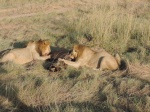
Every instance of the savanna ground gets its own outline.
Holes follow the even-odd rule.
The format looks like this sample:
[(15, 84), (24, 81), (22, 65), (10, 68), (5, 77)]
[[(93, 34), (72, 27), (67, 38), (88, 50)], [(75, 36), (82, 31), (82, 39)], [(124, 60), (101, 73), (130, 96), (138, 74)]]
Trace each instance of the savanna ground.
[(28, 40), (49, 39), (51, 42), (51, 46), (70, 49), (74, 43), (84, 44), (93, 47), (101, 48), (102, 47), (112, 54), (119, 53), (121, 57), (127, 60), (129, 68), (129, 71), (117, 71), (113, 72), (109, 71), (104, 72), (91, 70), (87, 68), (76, 69), (69, 67), (58, 73), (51, 73), (42, 66), (44, 62), (38, 61), (32, 66), (29, 68), (11, 63), (7, 63), (0, 66), (0, 112), (77, 112), (150, 112), (150, 0), (0, 0), (0, 51), (10, 48), (19, 48), (24, 47), (24, 45)]

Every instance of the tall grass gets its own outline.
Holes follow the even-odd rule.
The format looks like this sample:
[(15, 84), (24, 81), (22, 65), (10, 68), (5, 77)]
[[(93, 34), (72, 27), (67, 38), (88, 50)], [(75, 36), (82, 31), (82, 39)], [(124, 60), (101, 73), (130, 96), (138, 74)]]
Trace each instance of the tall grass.
[[(120, 53), (121, 53), (125, 52), (128, 48), (133, 39), (137, 41), (138, 45), (134, 46), (135, 47), (141, 46), (148, 45), (150, 37), (149, 30), (150, 26), (149, 25), (150, 21), (146, 18), (141, 17), (137, 17), (137, 15), (128, 11), (129, 9), (124, 8), (118, 5), (118, 1), (108, 1), (110, 0), (105, 1), (101, 0), (100, 4), (91, 6), (88, 11), (81, 9), (75, 15), (74, 19), (71, 20), (68, 29), (69, 30), (71, 29), (72, 33), (73, 33), (78, 37), (79, 43), (81, 38), (84, 38), (84, 34), (88, 34), (92, 35), (93, 39), (93, 41), (89, 45), (93, 46), (97, 45), (106, 49), (112, 52), (116, 51)], [(131, 6), (130, 9), (134, 8), (136, 6)], [(129, 5), (130, 1), (128, 4), (128, 2), (125, 4)], [(143, 9), (139, 9), (139, 11), (141, 10)]]

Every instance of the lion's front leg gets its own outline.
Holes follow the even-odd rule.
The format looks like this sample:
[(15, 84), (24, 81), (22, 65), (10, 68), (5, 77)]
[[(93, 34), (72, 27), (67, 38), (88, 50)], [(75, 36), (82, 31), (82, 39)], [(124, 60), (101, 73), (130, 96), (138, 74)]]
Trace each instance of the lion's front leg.
[(78, 62), (74, 62), (67, 60), (59, 58), (59, 61), (62, 61), (66, 64), (72, 66), (76, 68), (79, 68), (80, 67), (80, 63)]

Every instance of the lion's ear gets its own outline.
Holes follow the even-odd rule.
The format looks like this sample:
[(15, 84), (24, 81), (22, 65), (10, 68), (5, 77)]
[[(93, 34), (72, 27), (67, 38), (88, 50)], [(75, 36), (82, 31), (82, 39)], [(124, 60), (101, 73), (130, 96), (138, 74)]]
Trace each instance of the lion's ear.
[(75, 44), (74, 43), (74, 47), (77, 47), (79, 45)]
[(46, 45), (46, 41), (44, 41), (43, 44)]
[(73, 49), (77, 51), (79, 49), (79, 45), (75, 44), (73, 48)]
[(50, 41), (46, 40), (44, 41), (44, 45), (50, 45)]
[(43, 42), (42, 41), (42, 39), (40, 39), (36, 42), (39, 43)]

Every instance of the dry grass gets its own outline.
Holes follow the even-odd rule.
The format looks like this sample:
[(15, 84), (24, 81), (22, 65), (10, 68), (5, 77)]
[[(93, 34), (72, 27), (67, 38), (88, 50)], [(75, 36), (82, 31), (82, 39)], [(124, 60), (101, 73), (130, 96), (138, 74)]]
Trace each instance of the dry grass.
[[(57, 46), (71, 49), (71, 46), (75, 43), (85, 44), (91, 47), (102, 47), (113, 54), (117, 52), (121, 54), (121, 56), (129, 62), (129, 71), (117, 71), (113, 72), (107, 71), (103, 72), (99, 71), (94, 71), (87, 68), (76, 69), (69, 67), (59, 73), (51, 73), (43, 67), (44, 62), (36, 62), (33, 66), (29, 67), (16, 65), (13, 63), (7, 63), (1, 66), (0, 67), (0, 112), (7, 112), (9, 111), (16, 112), (74, 112), (148, 112), (150, 108), (150, 64), (150, 20), (150, 2), (147, 0), (140, 1), (140, 0), (94, 0), (90, 1), (86, 0), (75, 0), (77, 1), (69, 0), (0, 0), (0, 51), (9, 48), (14, 48), (23, 47), (28, 40), (48, 39), (52, 42), (52, 46)], [(88, 41), (90, 37), (92, 40)]]

